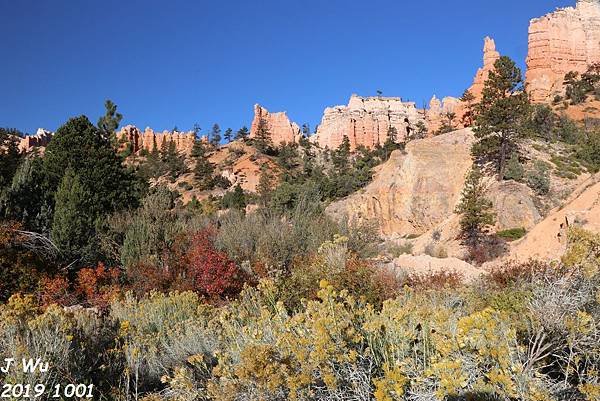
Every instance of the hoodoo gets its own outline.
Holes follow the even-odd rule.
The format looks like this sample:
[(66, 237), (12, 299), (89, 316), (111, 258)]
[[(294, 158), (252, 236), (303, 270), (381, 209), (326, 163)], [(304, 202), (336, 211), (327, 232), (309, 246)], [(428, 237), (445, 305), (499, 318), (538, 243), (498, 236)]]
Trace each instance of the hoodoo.
[(563, 8), (539, 18), (531, 20), (529, 30), (529, 45), (526, 80), (529, 94), (534, 102), (548, 102), (555, 96), (563, 93), (563, 79), (568, 72), (575, 71), (581, 73), (586, 71), (589, 65), (600, 62), (600, 0), (579, 0), (575, 8), (571, 7)]
[(255, 137), (260, 125), (261, 121), (265, 124), (270, 134), (273, 144), (280, 145), (283, 143), (297, 143), (301, 136), (301, 132), (299, 126), (295, 123), (290, 121), (286, 113), (284, 112), (271, 113), (265, 108), (257, 104), (254, 107), (254, 118), (251, 125), (250, 138)]

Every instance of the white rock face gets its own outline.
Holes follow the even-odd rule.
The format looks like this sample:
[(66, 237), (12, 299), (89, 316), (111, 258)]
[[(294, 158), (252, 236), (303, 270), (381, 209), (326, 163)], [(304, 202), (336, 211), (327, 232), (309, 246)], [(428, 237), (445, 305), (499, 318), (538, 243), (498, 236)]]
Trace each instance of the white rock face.
[(341, 144), (344, 136), (348, 136), (352, 150), (361, 145), (371, 149), (386, 141), (390, 127), (394, 127), (398, 134), (397, 140), (402, 140), (410, 129), (414, 129), (419, 121), (424, 121), (424, 112), (417, 109), (414, 102), (403, 102), (400, 98), (390, 97), (363, 97), (353, 94), (347, 106), (338, 106), (326, 108), (316, 134), (310, 139), (324, 148), (336, 149)]

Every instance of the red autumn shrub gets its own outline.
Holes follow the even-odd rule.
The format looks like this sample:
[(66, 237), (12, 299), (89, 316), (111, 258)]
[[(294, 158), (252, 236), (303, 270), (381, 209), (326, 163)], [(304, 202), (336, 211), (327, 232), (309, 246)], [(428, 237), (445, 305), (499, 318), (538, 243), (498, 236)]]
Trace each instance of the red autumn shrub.
[(70, 289), (69, 281), (66, 277), (60, 276), (54, 277), (45, 277), (40, 280), (40, 287), (39, 285), (38, 295), (41, 305), (45, 307), (54, 304), (62, 306), (71, 306), (77, 304), (77, 299)]
[(119, 293), (120, 289), (119, 282), (120, 274), (119, 270), (115, 268), (111, 269), (106, 268), (103, 263), (99, 263), (96, 268), (83, 268), (77, 274), (75, 287), (75, 291), (82, 301), (88, 305), (101, 309), (105, 309), (109, 306), (110, 302), (115, 295)]
[(215, 230), (211, 228), (205, 228), (192, 237), (188, 251), (187, 250), (185, 261), (187, 265), (185, 269), (189, 282), (193, 283), (194, 290), (210, 297), (224, 297), (238, 294), (242, 290), (244, 279), (244, 274), (228, 256), (223, 252), (216, 249), (214, 245)]

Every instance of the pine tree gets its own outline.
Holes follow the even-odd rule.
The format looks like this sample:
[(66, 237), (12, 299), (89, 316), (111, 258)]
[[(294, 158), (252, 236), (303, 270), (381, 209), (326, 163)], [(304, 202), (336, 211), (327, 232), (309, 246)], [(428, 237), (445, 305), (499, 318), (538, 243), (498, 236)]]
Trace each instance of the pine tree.
[(209, 190), (213, 189), (215, 184), (213, 176), (215, 167), (208, 158), (209, 154), (206, 144), (201, 140), (196, 140), (193, 147), (191, 155), (195, 160), (196, 163), (193, 171), (200, 190)]
[(255, 146), (260, 152), (265, 153), (273, 149), (273, 144), (267, 122), (261, 118), (257, 125), (256, 132), (254, 138), (254, 142)]
[[(95, 222), (116, 211), (137, 206), (143, 185), (130, 170), (123, 166), (122, 160), (116, 153), (109, 140), (102, 131), (93, 125), (85, 116), (71, 119), (64, 125), (58, 129), (52, 140), (46, 149), (43, 159), (43, 168), (45, 177), (44, 190), (53, 199), (64, 199), (53, 195), (58, 191), (60, 185), (64, 183), (66, 172), (71, 170), (73, 176), (68, 179), (79, 185), (81, 190), (85, 189), (84, 203), (74, 202), (83, 207), (78, 212), (91, 222)], [(93, 249), (96, 243), (95, 235), (91, 234), (71, 241), (81, 241), (81, 252), (82, 260), (87, 249)], [(70, 243), (61, 233), (61, 242)], [(76, 195), (70, 195), (70, 201), (71, 206)], [(75, 231), (61, 229), (62, 233)], [(72, 246), (71, 251), (76, 253), (76, 248)], [(91, 224), (92, 230), (95, 225)]]
[(495, 222), (495, 216), (492, 210), (492, 204), (484, 195), (486, 187), (483, 183), (483, 174), (480, 168), (475, 164), (467, 176), (464, 189), (463, 189), (460, 202), (455, 212), (461, 214), (460, 220), (461, 236), (465, 244), (469, 246), (475, 246), (481, 239), (485, 232), (486, 227), (493, 225)]
[(222, 199), (221, 202), (222, 207), (228, 209), (230, 208), (240, 210), (244, 210), (246, 206), (246, 197), (243, 190), (239, 184), (235, 186), (233, 191), (230, 191), (225, 194)]
[(53, 194), (57, 189), (67, 169), (71, 168), (78, 177), (83, 185), (90, 190), (91, 196), (90, 202), (93, 206), (94, 215), (97, 216), (127, 207), (136, 207), (139, 195), (140, 183), (131, 171), (126, 168), (110, 143), (100, 130), (91, 124), (86, 116), (69, 119), (66, 124), (59, 128), (46, 149), (43, 159), (44, 169), (48, 179), (48, 188)]
[(478, 141), (473, 145), (472, 152), (479, 162), (492, 162), (495, 168), (498, 180), (502, 180), (504, 176), (508, 157), (519, 150), (519, 145), (525, 130), (523, 126), (526, 121), (529, 110), (529, 101), (523, 86), (521, 71), (510, 58), (504, 56), (497, 60), (484, 85), (482, 101), (477, 107), (476, 125), (474, 131)]
[(231, 142), (231, 141), (233, 137), (233, 130), (231, 128), (227, 128), (227, 129), (224, 134), (224, 137), (227, 143)]
[(78, 176), (69, 168), (66, 172), (59, 186), (55, 196), (55, 209), (52, 223), (51, 238), (62, 254), (66, 262), (74, 266), (73, 262), (92, 262), (95, 258), (94, 223), (93, 215), (89, 213), (90, 209), (89, 201), (91, 193), (89, 189), (85, 187)]
[(169, 172), (171, 176), (171, 179), (175, 179), (181, 175), (187, 172), (187, 168), (185, 164), (184, 158), (177, 150), (175, 142), (171, 140), (168, 145), (166, 154), (164, 158), (165, 160), (166, 168)]
[(303, 137), (309, 137), (310, 135), (310, 125), (306, 123), (302, 125), (302, 131)]
[(113, 138), (120, 123), (123, 117), (120, 113), (117, 112), (117, 105), (110, 100), (107, 99), (105, 102), (105, 107), (106, 111), (104, 116), (100, 117), (97, 125), (100, 130), (109, 138)]
[(464, 92), (460, 99), (461, 101), (467, 105), (467, 112), (465, 116), (463, 118), (464, 121), (466, 126), (471, 126), (473, 123), (473, 103), (476, 99), (474, 95), (468, 89), (464, 91)]
[[(383, 154), (384, 160), (388, 160), (391, 154), (395, 150), (399, 149), (403, 146), (397, 142), (398, 136), (398, 132), (396, 128), (391, 125), (388, 130), (386, 140), (383, 146)], [(408, 133), (407, 136), (408, 138)]]
[(209, 133), (210, 142), (214, 147), (218, 147), (220, 143), (221, 139), (221, 130), (219, 125), (215, 123), (212, 128), (210, 134)]
[(11, 183), (12, 178), (16, 171), (23, 157), (18, 148), (18, 139), (23, 136), (19, 131), (12, 129), (8, 129), (0, 128), (0, 194), (3, 189)]
[(347, 170), (349, 166), (350, 162), (350, 153), (351, 147), (350, 142), (348, 136), (344, 135), (342, 142), (337, 149), (332, 152), (332, 162), (337, 172), (341, 173)]
[(235, 138), (237, 140), (242, 140), (246, 139), (249, 135), (249, 131), (247, 127), (245, 126), (241, 127), (236, 133)]
[(261, 173), (257, 187), (257, 192), (260, 198), (260, 202), (263, 207), (265, 207), (269, 204), (274, 187), (275, 183), (275, 177), (267, 163), (263, 163), (261, 166)]

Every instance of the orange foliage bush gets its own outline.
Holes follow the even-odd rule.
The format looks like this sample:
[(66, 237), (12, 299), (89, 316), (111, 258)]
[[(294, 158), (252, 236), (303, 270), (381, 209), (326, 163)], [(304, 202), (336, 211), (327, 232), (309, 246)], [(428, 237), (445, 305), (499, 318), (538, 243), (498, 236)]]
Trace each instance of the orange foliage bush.
[(54, 277), (43, 277), (40, 282), (40, 287), (38, 291), (38, 297), (42, 306), (46, 307), (50, 305), (55, 304), (62, 306), (70, 306), (77, 303), (77, 299), (74, 293), (70, 289), (70, 284), (68, 279), (63, 276), (58, 276)]
[(119, 284), (120, 272), (117, 268), (107, 269), (103, 263), (99, 263), (96, 268), (85, 268), (80, 270), (77, 274), (75, 286), (75, 292), (83, 302), (89, 306), (95, 307), (101, 309), (106, 309), (109, 305), (111, 300), (120, 292), (121, 288)]

